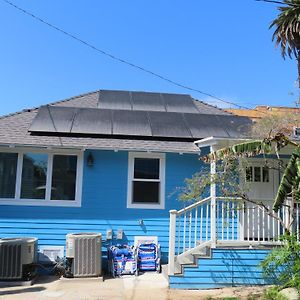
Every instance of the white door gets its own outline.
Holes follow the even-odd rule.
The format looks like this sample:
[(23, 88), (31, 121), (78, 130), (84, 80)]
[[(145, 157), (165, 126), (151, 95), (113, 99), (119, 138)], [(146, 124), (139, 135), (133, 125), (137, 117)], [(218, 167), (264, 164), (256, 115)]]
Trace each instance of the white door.
[[(249, 199), (259, 202), (263, 202), (267, 206), (271, 208), (279, 185), (279, 172), (277, 167), (278, 161), (274, 161), (273, 164), (269, 162), (268, 166), (265, 165), (265, 159), (259, 160), (250, 160), (246, 170), (246, 180), (245, 187)], [(250, 203), (246, 203), (246, 208), (243, 213), (244, 240), (261, 241), (271, 240), (278, 235), (279, 228), (278, 227), (278, 222), (268, 215), (261, 209), (255, 205)]]

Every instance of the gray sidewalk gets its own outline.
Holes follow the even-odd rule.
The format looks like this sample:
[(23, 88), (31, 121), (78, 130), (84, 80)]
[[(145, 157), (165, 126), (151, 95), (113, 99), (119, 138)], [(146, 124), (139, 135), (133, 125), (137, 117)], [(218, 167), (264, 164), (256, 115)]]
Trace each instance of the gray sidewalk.
[(261, 293), (262, 288), (243, 288), (233, 289), (229, 288), (223, 289), (200, 291), (168, 290), (168, 281), (162, 274), (152, 273), (148, 272), (137, 277), (133, 276), (123, 276), (122, 278), (108, 279), (102, 281), (98, 279), (59, 279), (52, 277), (44, 277), (37, 281), (33, 286), (29, 286), (0, 288), (0, 299), (11, 299), (34, 300), (39, 299), (48, 300), (52, 299), (69, 300), (157, 300), (169, 300), (173, 299), (177, 300), (208, 299), (211, 297), (221, 299), (224, 297), (239, 297), (239, 299), (249, 299), (248, 294), (255, 297), (251, 299), (259, 299), (258, 294)]

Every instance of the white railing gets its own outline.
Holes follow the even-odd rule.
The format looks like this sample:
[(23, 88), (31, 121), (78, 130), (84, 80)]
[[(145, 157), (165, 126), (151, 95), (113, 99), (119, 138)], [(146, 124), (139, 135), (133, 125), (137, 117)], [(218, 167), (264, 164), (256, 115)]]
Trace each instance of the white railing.
[[(218, 243), (232, 242), (245, 244), (266, 243), (277, 243), (280, 237), (284, 232), (284, 228), (279, 219), (281, 219), (286, 226), (293, 220), (290, 220), (289, 208), (285, 206), (273, 217), (264, 209), (260, 206), (245, 202), (238, 198), (213, 197), (208, 197), (178, 211), (174, 209), (170, 211), (169, 253), (169, 274), (174, 274), (174, 269), (175, 257), (198, 246), (207, 242), (211, 241), (213, 246)], [(292, 229), (296, 232), (299, 240), (300, 220), (300, 205), (298, 202), (295, 206), (295, 210)], [(265, 206), (270, 209), (272, 208), (272, 201), (264, 201)]]
[[(276, 214), (272, 210), (272, 200), (264, 201), (265, 208), (257, 204), (247, 202), (244, 202), (237, 198), (233, 199), (231, 198), (217, 197), (216, 222), (217, 222), (216, 231), (216, 239), (219, 241), (229, 241), (250, 242), (253, 244), (254, 242), (271, 243), (278, 242), (280, 237), (284, 232), (283, 223), (287, 229), (292, 221), (292, 231), (296, 233), (299, 240), (299, 210), (300, 206), (298, 202), (295, 205), (294, 216), (293, 220), (290, 219), (289, 206), (283, 206)], [(258, 204), (259, 200), (256, 201)]]
[(169, 263), (168, 261), (169, 274), (174, 274), (174, 267), (175, 257), (195, 247), (201, 243), (207, 241), (211, 240), (211, 197), (208, 197), (193, 204), (185, 208), (178, 211), (176, 210), (170, 210), (170, 221), (169, 244)]

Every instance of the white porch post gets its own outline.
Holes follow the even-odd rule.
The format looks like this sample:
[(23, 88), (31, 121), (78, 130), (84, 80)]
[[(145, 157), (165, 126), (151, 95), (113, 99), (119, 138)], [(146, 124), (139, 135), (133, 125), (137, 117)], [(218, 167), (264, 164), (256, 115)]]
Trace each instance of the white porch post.
[(285, 214), (285, 218), (284, 219), (286, 228), (292, 233), (293, 224), (291, 224), (292, 218), (293, 218), (294, 204), (294, 200), (293, 195), (292, 197), (288, 197), (286, 200), (286, 203), (284, 203), (288, 206), (283, 206), (284, 214)]
[[(210, 190), (211, 200), (211, 217), (210, 215), (211, 221), (211, 232), (212, 248), (216, 247), (217, 238), (216, 231), (217, 230), (216, 223), (216, 184), (212, 182)], [(216, 162), (214, 161), (212, 161), (210, 167), (211, 176), (214, 176), (216, 173)], [(211, 152), (215, 151), (215, 149), (212, 145), (210, 148)]]
[(170, 215), (169, 234), (169, 247), (168, 266), (168, 275), (174, 275), (175, 257), (175, 250), (176, 230), (176, 222), (177, 210), (171, 210), (169, 211)]

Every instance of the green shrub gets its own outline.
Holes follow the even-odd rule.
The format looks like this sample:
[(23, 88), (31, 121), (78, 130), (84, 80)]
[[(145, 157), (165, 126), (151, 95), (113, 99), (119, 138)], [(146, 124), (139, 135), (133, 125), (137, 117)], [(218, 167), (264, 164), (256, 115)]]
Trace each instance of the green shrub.
[(286, 300), (288, 299), (284, 296), (279, 294), (280, 288), (281, 287), (275, 286), (277, 287), (273, 287), (266, 290), (265, 291), (263, 295), (263, 300)]
[(292, 287), (296, 288), (300, 291), (300, 244), (297, 240), (296, 235), (292, 235), (284, 234), (281, 238), (283, 245), (275, 248), (269, 253), (265, 259), (260, 265), (262, 267), (264, 276), (273, 280), (280, 288)]

